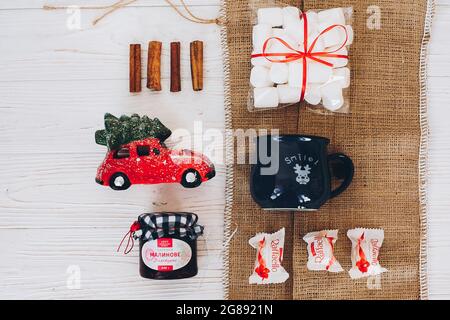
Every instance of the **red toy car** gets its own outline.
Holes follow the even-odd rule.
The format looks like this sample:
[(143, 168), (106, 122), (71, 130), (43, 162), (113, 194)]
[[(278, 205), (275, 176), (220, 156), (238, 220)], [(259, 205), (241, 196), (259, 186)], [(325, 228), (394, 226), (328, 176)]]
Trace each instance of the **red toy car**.
[(215, 168), (208, 158), (201, 154), (188, 150), (171, 150), (162, 144), (155, 137), (142, 140), (134, 141), (124, 145), (117, 149), (108, 151), (107, 155), (97, 171), (96, 182), (102, 185), (109, 186), (115, 190), (126, 190), (133, 184), (147, 184), (170, 183), (180, 182), (185, 188), (193, 188), (198, 186), (204, 181), (212, 179), (215, 175)]

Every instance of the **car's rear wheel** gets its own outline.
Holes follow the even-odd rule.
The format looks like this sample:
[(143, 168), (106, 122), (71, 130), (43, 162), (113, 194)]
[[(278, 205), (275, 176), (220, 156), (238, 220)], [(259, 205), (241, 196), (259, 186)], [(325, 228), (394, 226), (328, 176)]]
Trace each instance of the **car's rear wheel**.
[(182, 186), (186, 188), (194, 188), (199, 186), (202, 182), (201, 176), (200, 175), (198, 171), (194, 169), (188, 169), (183, 173), (181, 181)]
[(117, 173), (116, 173), (111, 176), (109, 184), (112, 189), (117, 190), (124, 190), (128, 189), (131, 185), (129, 178), (123, 173), (119, 172)]

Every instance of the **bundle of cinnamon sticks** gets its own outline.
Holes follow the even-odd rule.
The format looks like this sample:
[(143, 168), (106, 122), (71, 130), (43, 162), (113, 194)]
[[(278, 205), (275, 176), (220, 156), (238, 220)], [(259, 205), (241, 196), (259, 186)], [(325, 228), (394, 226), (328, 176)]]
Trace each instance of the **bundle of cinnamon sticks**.
[[(162, 91), (161, 78), (161, 63), (162, 43), (158, 41), (150, 41), (148, 45), (147, 74), (147, 88), (154, 91)], [(190, 59), (191, 71), (192, 87), (194, 91), (199, 91), (203, 90), (203, 41), (196, 40), (190, 43)], [(170, 92), (181, 92), (181, 47), (180, 42), (170, 42)], [(141, 92), (141, 44), (130, 44), (130, 92)]]

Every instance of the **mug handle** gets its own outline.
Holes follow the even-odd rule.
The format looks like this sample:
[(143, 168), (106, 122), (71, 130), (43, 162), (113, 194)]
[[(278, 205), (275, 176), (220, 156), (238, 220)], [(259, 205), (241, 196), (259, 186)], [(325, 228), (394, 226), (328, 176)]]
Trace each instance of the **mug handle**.
[(334, 176), (340, 178), (342, 174), (344, 179), (340, 186), (333, 190), (331, 192), (330, 198), (333, 198), (339, 195), (346, 190), (349, 186), (353, 178), (354, 174), (354, 166), (352, 161), (349, 157), (344, 154), (340, 153), (336, 153), (328, 155), (328, 163), (330, 164), (331, 161), (340, 162), (343, 166), (343, 172), (338, 175), (334, 174)]

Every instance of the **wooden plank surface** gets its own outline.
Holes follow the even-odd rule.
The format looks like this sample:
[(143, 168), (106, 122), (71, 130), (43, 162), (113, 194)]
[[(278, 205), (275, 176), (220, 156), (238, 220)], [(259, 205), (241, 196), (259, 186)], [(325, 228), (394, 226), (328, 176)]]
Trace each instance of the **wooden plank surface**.
[[(136, 186), (125, 192), (116, 192), (96, 185), (93, 181), (97, 167), (104, 155), (104, 149), (94, 143), (94, 132), (101, 127), (104, 112), (118, 114), (135, 112), (159, 117), (166, 125), (177, 131), (168, 144), (175, 147), (184, 146), (193, 148), (189, 134), (201, 125), (204, 131), (223, 132), (224, 126), (222, 62), (218, 27), (199, 25), (182, 20), (163, 0), (141, 0), (107, 18), (94, 28), (90, 23), (100, 12), (93, 10), (83, 10), (81, 14), (81, 30), (69, 30), (66, 26), (68, 14), (65, 10), (43, 11), (42, 4), (73, 5), (109, 5), (111, 0), (48, 0), (8, 0), (0, 2), (0, 166), (0, 240), (2, 244), (0, 264), (0, 298), (50, 299), (55, 298), (116, 299), (165, 299), (184, 298), (187, 293), (191, 299), (222, 298), (221, 271), (223, 214), (225, 178), (220, 141), (209, 142), (204, 152), (217, 161), (218, 176), (195, 190), (187, 190), (178, 185)], [(438, 0), (429, 59), (429, 112), (431, 132), (429, 163), (429, 280), (431, 298), (450, 298), (450, 272), (447, 267), (450, 262), (450, 199), (449, 195), (450, 179), (450, 133), (448, 105), (450, 80), (449, 50), (450, 46), (450, 0)], [(196, 278), (170, 282), (145, 280), (138, 277), (137, 252), (124, 256), (115, 253), (116, 246), (132, 221), (142, 212), (160, 210), (190, 210), (198, 213), (206, 231), (205, 239), (200, 241), (199, 259), (200, 273)], [(146, 44), (150, 39), (163, 41), (163, 92), (155, 93), (145, 90), (139, 94), (128, 94), (128, 43), (141, 43), (146, 57)], [(205, 41), (205, 91), (193, 92), (190, 85), (188, 45), (194, 38)], [(182, 40), (182, 71), (183, 91), (177, 95), (169, 92), (169, 41)], [(219, 0), (189, 0), (189, 4), (198, 16), (215, 17), (219, 9)], [(81, 276), (80, 289), (71, 285), (73, 270)]]
[[(187, 190), (178, 185), (136, 186), (125, 192), (117, 192), (94, 184), (96, 168), (102, 160), (106, 150), (94, 143), (94, 131), (103, 127), (103, 113), (140, 113), (159, 118), (175, 132), (168, 142), (169, 146), (195, 148), (189, 140), (192, 132), (201, 125), (208, 139), (208, 129), (224, 132), (223, 81), (219, 31), (218, 27), (194, 24), (181, 19), (164, 1), (139, 1), (107, 18), (94, 28), (90, 23), (101, 12), (85, 9), (81, 13), (81, 30), (70, 30), (65, 26), (68, 15), (65, 10), (45, 11), (40, 8), (45, 3), (73, 5), (74, 1), (15, 1), (0, 2), (0, 69), (1, 149), (0, 162), (6, 170), (1, 170), (0, 219), (0, 240), (5, 245), (0, 262), (0, 298), (87, 298), (161, 299), (182, 298), (221, 298), (223, 294), (221, 281), (222, 271), (222, 246), (225, 173), (221, 158), (222, 141), (206, 142), (204, 153), (216, 160), (217, 176), (197, 189)], [(199, 241), (199, 276), (179, 281), (152, 281), (139, 278), (137, 250), (126, 257), (115, 252), (118, 242), (139, 213), (163, 210), (184, 210), (196, 212), (205, 226), (205, 238)], [(139, 94), (128, 94), (128, 48), (130, 43), (142, 43), (143, 57), (147, 56), (146, 43), (151, 40), (163, 41), (162, 67), (163, 91), (156, 94), (145, 89)], [(193, 92), (190, 85), (189, 42), (196, 39), (205, 41), (205, 89), (201, 92)], [(182, 70), (183, 92), (175, 94), (169, 92), (169, 42), (182, 40)], [(206, 17), (215, 17), (219, 10), (218, 1), (189, 1), (196, 14)], [(72, 270), (80, 270), (80, 288), (70, 285)], [(75, 1), (79, 4), (93, 5), (94, 1)], [(106, 0), (101, 0), (94, 4), (111, 4)]]

